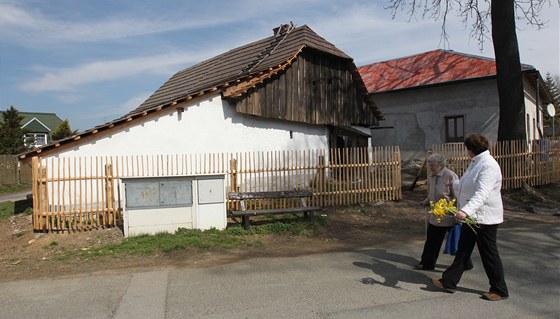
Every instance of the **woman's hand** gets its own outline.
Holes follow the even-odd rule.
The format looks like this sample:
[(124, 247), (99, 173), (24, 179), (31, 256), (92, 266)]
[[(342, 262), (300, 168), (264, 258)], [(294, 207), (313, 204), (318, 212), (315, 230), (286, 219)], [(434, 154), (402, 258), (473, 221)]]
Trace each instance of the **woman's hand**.
[(459, 211), (458, 210), (454, 216), (455, 220), (458, 222), (462, 222), (467, 216), (467, 215), (464, 211), (460, 210)]

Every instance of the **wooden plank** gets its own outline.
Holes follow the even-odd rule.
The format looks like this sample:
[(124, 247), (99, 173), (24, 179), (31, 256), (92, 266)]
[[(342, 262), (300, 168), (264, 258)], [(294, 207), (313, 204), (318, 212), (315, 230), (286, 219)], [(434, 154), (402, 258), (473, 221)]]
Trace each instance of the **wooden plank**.
[(312, 197), (314, 192), (307, 190), (297, 190), (293, 191), (278, 191), (256, 192), (228, 192), (228, 198), (234, 200), (260, 199), (280, 198), (303, 197)]
[(298, 207), (284, 208), (272, 209), (250, 210), (246, 210), (232, 211), (230, 212), (232, 216), (236, 216), (259, 215), (274, 214), (295, 213), (308, 212), (322, 210), (322, 207), (317, 207), (309, 206), (307, 207)]

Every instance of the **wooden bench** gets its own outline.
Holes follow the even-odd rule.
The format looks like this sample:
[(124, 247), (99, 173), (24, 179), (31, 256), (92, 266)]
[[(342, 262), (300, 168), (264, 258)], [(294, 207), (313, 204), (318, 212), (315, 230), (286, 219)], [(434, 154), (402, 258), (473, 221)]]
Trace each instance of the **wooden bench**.
[[(268, 214), (303, 213), (306, 219), (311, 220), (313, 211), (321, 210), (321, 207), (307, 206), (307, 202), (306, 199), (312, 197), (313, 195), (312, 191), (306, 190), (296, 190), (292, 191), (281, 191), (259, 192), (232, 192), (228, 193), (228, 200), (239, 200), (241, 210), (230, 210), (231, 215), (236, 217), (241, 216), (244, 229), (248, 229), (250, 224), (249, 216), (263, 215)], [(258, 199), (288, 199), (290, 198), (299, 198), (301, 201), (301, 207), (282, 208), (264, 209), (246, 209), (245, 200)]]

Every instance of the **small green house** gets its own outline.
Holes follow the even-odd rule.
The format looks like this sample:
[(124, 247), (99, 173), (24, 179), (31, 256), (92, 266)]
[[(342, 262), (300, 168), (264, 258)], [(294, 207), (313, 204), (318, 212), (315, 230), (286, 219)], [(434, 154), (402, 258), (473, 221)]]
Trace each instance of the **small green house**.
[[(53, 130), (55, 130), (62, 121), (56, 114), (52, 113), (22, 112), (17, 112), (24, 118), (21, 122), (22, 128), (26, 132), (25, 139), (26, 146), (31, 147), (40, 147), (49, 143), (52, 142), (51, 134)], [(0, 115), (0, 123), (4, 118)]]

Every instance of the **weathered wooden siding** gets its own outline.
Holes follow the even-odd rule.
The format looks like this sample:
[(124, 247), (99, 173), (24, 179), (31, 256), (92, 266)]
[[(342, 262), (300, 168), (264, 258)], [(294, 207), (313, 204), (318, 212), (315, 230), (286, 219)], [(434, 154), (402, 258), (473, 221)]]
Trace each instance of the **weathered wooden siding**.
[(240, 99), (234, 101), (238, 112), (269, 118), (301, 122), (342, 126), (359, 125), (372, 125), (377, 122), (373, 111), (367, 109), (362, 96), (359, 92), (359, 85), (350, 70), (351, 61), (335, 57), (312, 50), (304, 50), (286, 70), (273, 76), (268, 80), (252, 89)]

